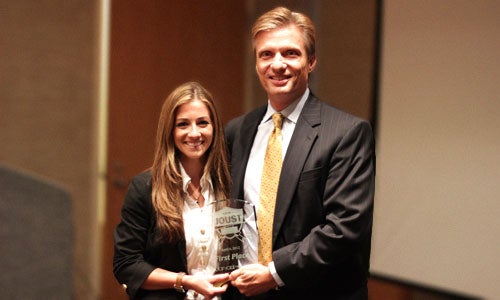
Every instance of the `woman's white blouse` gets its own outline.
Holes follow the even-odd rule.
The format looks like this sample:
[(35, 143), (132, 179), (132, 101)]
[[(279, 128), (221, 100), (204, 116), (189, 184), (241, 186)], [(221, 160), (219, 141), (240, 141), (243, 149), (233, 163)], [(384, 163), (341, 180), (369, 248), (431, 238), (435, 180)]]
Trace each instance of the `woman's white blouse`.
[[(187, 186), (191, 180), (184, 170), (181, 165), (181, 172), (183, 176), (184, 200), (183, 217), (186, 242), (187, 266), (188, 274), (198, 276), (214, 275), (217, 264), (217, 241), (215, 238), (214, 227), (212, 223), (212, 205), (210, 205), (215, 199), (211, 179), (201, 178), (201, 191), (204, 198), (204, 204), (201, 208), (194, 199), (190, 197), (187, 191)], [(193, 290), (188, 290), (185, 299), (205, 299), (200, 295), (196, 295)]]

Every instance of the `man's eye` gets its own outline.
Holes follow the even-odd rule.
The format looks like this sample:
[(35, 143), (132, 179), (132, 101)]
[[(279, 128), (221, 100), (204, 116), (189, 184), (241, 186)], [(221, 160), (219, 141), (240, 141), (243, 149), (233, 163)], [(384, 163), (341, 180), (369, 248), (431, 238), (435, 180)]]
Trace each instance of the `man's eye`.
[(294, 50), (289, 50), (285, 52), (286, 56), (296, 56), (299, 54)]
[(271, 52), (267, 51), (265, 51), (261, 53), (260, 56), (262, 58), (267, 58), (272, 56)]

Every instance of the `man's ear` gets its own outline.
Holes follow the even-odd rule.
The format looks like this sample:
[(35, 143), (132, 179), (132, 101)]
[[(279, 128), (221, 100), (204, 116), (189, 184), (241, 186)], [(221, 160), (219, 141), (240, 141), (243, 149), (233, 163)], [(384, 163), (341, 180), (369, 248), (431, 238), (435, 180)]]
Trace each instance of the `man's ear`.
[(314, 69), (316, 65), (317, 62), (316, 55), (314, 55), (309, 58), (309, 73), (311, 73)]

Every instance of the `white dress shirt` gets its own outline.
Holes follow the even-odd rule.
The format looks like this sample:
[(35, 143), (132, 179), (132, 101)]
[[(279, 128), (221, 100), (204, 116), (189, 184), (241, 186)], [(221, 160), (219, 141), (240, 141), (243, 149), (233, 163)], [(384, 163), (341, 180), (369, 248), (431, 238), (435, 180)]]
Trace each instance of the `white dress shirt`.
[[(274, 129), (274, 125), (272, 121), (272, 115), (276, 112), (268, 102), (267, 110), (258, 128), (249, 157), (245, 175), (244, 186), (244, 196), (246, 200), (255, 205), (257, 211), (258, 211), (261, 180), (265, 154), (269, 137)], [(299, 116), (306, 101), (310, 93), (309, 89), (306, 89), (305, 93), (298, 99), (292, 103), (280, 112), (284, 116), (282, 126), (282, 154), (284, 158)], [(274, 263), (272, 261), (269, 265), (271, 272), (274, 278), (280, 286), (284, 285), (283, 281), (279, 277), (274, 267)]]

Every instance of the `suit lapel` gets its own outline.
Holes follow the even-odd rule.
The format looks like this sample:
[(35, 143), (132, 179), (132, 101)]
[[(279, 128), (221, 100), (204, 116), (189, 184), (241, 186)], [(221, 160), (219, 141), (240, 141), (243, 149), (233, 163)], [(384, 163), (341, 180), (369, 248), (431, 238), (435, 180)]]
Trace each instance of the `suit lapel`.
[(243, 187), (244, 189), (244, 178), (249, 156), (251, 151), (256, 133), (261, 120), (266, 112), (267, 106), (263, 106), (247, 114), (244, 118), (241, 125), (241, 131), (236, 134), (240, 135), (235, 138), (237, 142), (232, 153), (241, 153), (241, 156), (232, 159), (231, 171), (234, 185), (233, 190), (232, 197), (242, 199), (244, 194)]
[(281, 172), (274, 218), (273, 229), (273, 241), (276, 241), (276, 237), (282, 225), (288, 209), (291, 204), (293, 197), (301, 172), (310, 152), (310, 150), (318, 134), (317, 127), (320, 123), (321, 103), (315, 97), (311, 95), (305, 104), (298, 120), (285, 156)]

